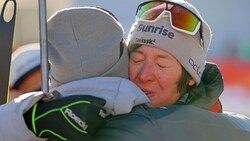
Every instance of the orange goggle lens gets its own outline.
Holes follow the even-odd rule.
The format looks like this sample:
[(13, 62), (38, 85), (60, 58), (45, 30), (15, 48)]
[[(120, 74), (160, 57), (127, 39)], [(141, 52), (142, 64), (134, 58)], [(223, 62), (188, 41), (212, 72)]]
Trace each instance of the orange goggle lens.
[[(187, 9), (177, 4), (163, 1), (151, 1), (140, 4), (138, 7), (136, 16), (137, 14), (137, 19), (150, 20), (154, 20), (158, 18), (161, 13), (165, 10), (170, 12), (171, 13), (171, 17), (170, 22), (171, 20), (171, 25), (180, 30), (181, 31), (188, 31), (185, 33), (189, 33), (193, 35), (197, 32), (200, 27), (198, 27), (200, 20), (197, 16)], [(146, 14), (148, 11), (148, 14), (150, 10), (154, 12), (150, 12), (150, 15), (146, 16), (142, 16)]]

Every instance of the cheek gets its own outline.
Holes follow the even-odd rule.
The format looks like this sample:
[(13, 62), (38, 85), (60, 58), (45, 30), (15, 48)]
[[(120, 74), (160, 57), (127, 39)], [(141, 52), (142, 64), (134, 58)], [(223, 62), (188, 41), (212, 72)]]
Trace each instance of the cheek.
[(181, 72), (179, 75), (172, 73), (166, 73), (159, 76), (157, 76), (158, 82), (159, 85), (161, 90), (158, 94), (157, 99), (155, 99), (154, 103), (158, 106), (165, 106), (174, 104), (180, 97), (181, 96), (178, 90), (179, 79), (181, 74)]
[(162, 89), (163, 93), (174, 93), (178, 92), (178, 84), (179, 84), (182, 72), (181, 68), (177, 68), (175, 69), (174, 69), (166, 71), (157, 71), (156, 75), (158, 82), (158, 83)]
[(177, 69), (172, 69), (174, 70), (162, 71), (157, 71), (156, 74), (158, 74), (157, 77), (158, 80), (162, 82), (167, 84), (170, 83), (179, 83), (180, 77), (181, 79), (181, 74), (182, 74), (181, 70)]
[(137, 72), (137, 67), (136, 69), (135, 65), (132, 65), (134, 64), (130, 62), (129, 65), (129, 79), (133, 81), (135, 79)]

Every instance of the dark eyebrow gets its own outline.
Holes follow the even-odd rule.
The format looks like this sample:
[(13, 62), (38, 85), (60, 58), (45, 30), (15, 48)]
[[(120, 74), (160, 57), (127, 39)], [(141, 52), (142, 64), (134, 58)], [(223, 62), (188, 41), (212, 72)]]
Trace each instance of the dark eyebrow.
[(157, 58), (165, 59), (169, 59), (174, 58), (169, 54), (160, 54), (156, 56), (158, 57)]
[(139, 50), (135, 50), (130, 53), (136, 53), (143, 54), (143, 52)]
[[(157, 55), (157, 58), (168, 59), (173, 58), (168, 54), (161, 54)], [(142, 54), (143, 56), (143, 52), (139, 50), (135, 50), (130, 53), (135, 53)]]
[(159, 54), (161, 55), (157, 55), (157, 58), (161, 58), (165, 59), (172, 58), (168, 55), (163, 55)]

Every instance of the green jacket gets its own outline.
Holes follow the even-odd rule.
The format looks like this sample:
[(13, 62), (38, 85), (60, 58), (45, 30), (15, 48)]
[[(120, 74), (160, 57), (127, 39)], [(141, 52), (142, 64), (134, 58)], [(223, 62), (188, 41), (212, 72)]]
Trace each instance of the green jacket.
[(100, 129), (96, 135), (94, 141), (250, 141), (250, 119), (246, 117), (239, 115), (227, 113), (215, 113), (192, 106), (172, 106), (160, 108), (149, 108), (145, 105), (135, 107), (131, 113), (125, 115), (112, 117), (108, 119), (107, 123), (104, 128)]

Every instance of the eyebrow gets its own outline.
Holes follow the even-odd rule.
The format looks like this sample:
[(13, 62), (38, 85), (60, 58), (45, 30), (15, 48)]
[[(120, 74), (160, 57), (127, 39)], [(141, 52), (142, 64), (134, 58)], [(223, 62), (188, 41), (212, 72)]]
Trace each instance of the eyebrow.
[(136, 53), (143, 54), (143, 52), (139, 50), (135, 50), (132, 52), (130, 53)]
[(168, 59), (173, 58), (169, 55), (163, 55), (159, 54), (161, 55), (157, 55), (157, 58)]
[[(167, 54), (160, 54), (155, 57), (165, 59), (169, 59), (173, 58), (169, 53)], [(136, 50), (130, 53), (135, 53), (142, 54), (143, 56), (143, 52), (139, 50)]]

